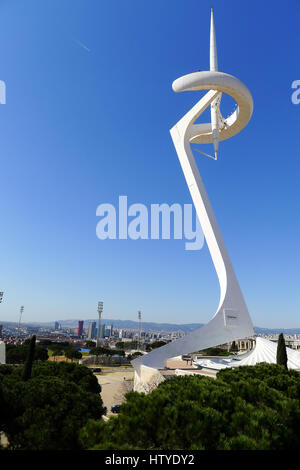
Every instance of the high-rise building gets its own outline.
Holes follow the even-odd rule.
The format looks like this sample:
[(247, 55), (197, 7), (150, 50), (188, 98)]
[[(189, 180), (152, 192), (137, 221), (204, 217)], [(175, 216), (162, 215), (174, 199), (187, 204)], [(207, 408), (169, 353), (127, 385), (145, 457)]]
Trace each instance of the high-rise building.
[(107, 325), (105, 329), (105, 337), (111, 337), (112, 335), (113, 325)]
[(54, 325), (54, 330), (56, 331), (60, 329), (60, 325), (59, 322), (56, 321)]
[(106, 326), (105, 324), (102, 324), (100, 330), (100, 338), (105, 338), (105, 334)]
[[(100, 331), (99, 338), (101, 339), (105, 338), (106, 326), (105, 324), (101, 324), (100, 327)], [(98, 337), (98, 328), (96, 328), (96, 337)]]
[(0, 338), (2, 336), (3, 326), (4, 325), (0, 325)]
[(84, 321), (78, 321), (78, 337), (81, 337), (83, 334), (83, 327)]
[(88, 339), (91, 340), (96, 338), (96, 322), (94, 321), (89, 323), (88, 332)]

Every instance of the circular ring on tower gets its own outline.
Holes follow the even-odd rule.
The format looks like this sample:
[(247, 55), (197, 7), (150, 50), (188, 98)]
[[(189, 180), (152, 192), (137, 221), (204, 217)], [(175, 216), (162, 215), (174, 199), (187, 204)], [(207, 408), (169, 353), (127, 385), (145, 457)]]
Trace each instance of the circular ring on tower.
[[(177, 79), (173, 82), (172, 87), (175, 92), (206, 90), (217, 90), (230, 96), (235, 100), (238, 106), (236, 110), (231, 115), (225, 119), (220, 114), (221, 124), (219, 131), (219, 140), (223, 141), (235, 135), (239, 132), (246, 126), (250, 119), (253, 111), (253, 101), (251, 93), (245, 85), (238, 79), (232, 75), (216, 71), (201, 71), (185, 75)], [(211, 127), (210, 123), (206, 124), (194, 124), (191, 131), (190, 142), (198, 144), (211, 143), (213, 142)]]

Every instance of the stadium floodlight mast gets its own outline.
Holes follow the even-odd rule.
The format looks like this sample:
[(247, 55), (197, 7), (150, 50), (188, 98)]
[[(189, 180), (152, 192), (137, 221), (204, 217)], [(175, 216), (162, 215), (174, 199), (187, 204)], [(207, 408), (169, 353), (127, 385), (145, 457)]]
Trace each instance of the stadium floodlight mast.
[(139, 327), (138, 344), (138, 351), (140, 351), (141, 345), (141, 311), (138, 311), (138, 315)]
[(104, 302), (100, 301), (98, 303), (98, 309), (97, 307), (98, 315), (98, 322), (97, 335), (96, 346), (98, 347), (100, 344), (100, 334), (101, 322), (101, 318), (103, 310), (103, 303)]
[[(174, 125), (170, 132), (207, 244), (219, 279), (220, 287), (220, 298), (217, 310), (211, 321), (201, 328), (179, 339), (157, 349), (132, 361), (135, 371), (135, 389), (143, 385), (142, 371), (149, 375), (149, 370), (142, 369), (142, 365), (154, 369), (164, 368), (166, 359), (193, 352), (254, 335), (252, 322), (229, 256), (204, 186), (194, 156), (192, 149), (217, 160), (219, 147), (219, 142), (234, 136), (242, 130), (250, 120), (253, 110), (253, 102), (251, 94), (247, 87), (238, 79), (231, 75), (218, 71), (217, 53), (213, 11), (212, 7), (211, 12), (210, 47), (210, 70), (194, 72), (183, 76), (173, 82), (172, 87), (175, 92), (207, 90), (206, 94)], [(223, 92), (232, 97), (238, 105), (231, 115), (226, 118), (222, 116), (220, 109), (220, 103)], [(212, 143), (214, 148), (214, 156), (209, 155), (190, 145), (205, 144)], [(204, 111), (210, 107), (210, 123), (194, 123)]]
[(24, 310), (24, 306), (21, 306), (20, 309), (19, 321), (18, 328), (18, 332), (20, 335), (20, 327), (22, 315)]

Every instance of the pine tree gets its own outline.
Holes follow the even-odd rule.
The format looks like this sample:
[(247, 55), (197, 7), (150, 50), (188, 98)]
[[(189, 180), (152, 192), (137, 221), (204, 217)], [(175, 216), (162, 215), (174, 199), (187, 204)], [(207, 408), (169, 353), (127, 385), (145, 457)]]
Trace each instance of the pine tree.
[(282, 333), (279, 336), (278, 341), (277, 352), (276, 361), (278, 365), (283, 365), (287, 370), (287, 360), (288, 362), (286, 348), (284, 337)]
[(37, 336), (33, 335), (30, 341), (29, 348), (26, 360), (24, 367), (23, 378), (24, 381), (26, 381), (31, 378), (32, 366), (34, 359), (35, 349), (36, 337)]

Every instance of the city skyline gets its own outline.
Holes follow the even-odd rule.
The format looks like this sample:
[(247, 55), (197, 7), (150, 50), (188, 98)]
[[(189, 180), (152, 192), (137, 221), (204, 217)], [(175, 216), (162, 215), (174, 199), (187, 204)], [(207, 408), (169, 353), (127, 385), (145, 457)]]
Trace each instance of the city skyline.
[[(192, 203), (168, 134), (169, 129), (198, 99), (186, 93), (176, 97), (169, 85), (182, 72), (208, 69), (209, 2), (191, 0), (191, 9), (186, 9), (183, 1), (153, 3), (106, 1), (99, 3), (74, 1), (71, 7), (56, 0), (41, 5), (35, 0), (29, 0), (25, 5), (19, 2), (1, 4), (3, 27), (0, 32), (1, 56), (1, 80), (6, 82), (7, 97), (5, 105), (0, 105), (1, 168), (2, 174), (0, 193), (2, 259), (0, 277), (0, 289), (4, 294), (0, 309), (0, 321), (18, 321), (21, 304), (25, 306), (22, 322), (97, 317), (97, 301), (104, 301), (103, 317), (136, 320), (138, 310), (142, 310), (144, 321), (177, 323), (183, 313), (190, 323), (207, 323), (216, 309), (219, 297), (218, 283), (206, 244), (198, 251), (185, 252), (182, 240), (99, 240), (96, 236), (96, 207), (102, 203), (116, 204), (120, 195), (127, 195), (130, 203)], [(300, 164), (297, 153), (300, 106), (292, 103), (292, 82), (300, 78), (296, 56), (298, 3), (292, 0), (288, 7), (273, 1), (271, 18), (268, 5), (257, 1), (240, 4), (215, 0), (214, 5), (216, 14), (217, 42), (221, 41), (222, 23), (227, 25), (226, 41), (222, 41), (220, 68), (241, 78), (251, 90), (255, 103), (254, 118), (240, 135), (222, 144), (217, 164), (204, 156), (197, 160), (254, 324), (262, 327), (299, 328), (298, 270), (300, 222), (298, 216), (299, 194), (298, 177)], [(224, 108), (230, 111), (231, 102), (224, 100)], [(191, 41), (193, 45), (191, 52), (185, 48)], [(247, 146), (240, 150), (246, 138)]]

